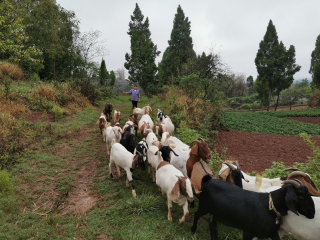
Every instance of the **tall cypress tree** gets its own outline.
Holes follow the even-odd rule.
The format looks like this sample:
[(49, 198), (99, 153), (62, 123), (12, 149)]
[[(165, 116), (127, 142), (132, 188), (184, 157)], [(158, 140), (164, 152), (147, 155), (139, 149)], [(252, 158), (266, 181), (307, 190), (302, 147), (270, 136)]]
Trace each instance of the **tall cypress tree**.
[[(257, 81), (260, 81), (255, 86), (255, 88), (261, 98), (264, 102), (267, 95), (268, 97), (268, 111), (270, 107), (271, 98), (272, 94), (276, 93), (279, 99), (280, 92), (284, 89), (289, 87), (293, 80), (293, 76), (296, 72), (300, 70), (300, 66), (295, 64), (295, 51), (294, 46), (291, 45), (288, 52), (282, 42), (279, 43), (277, 33), (274, 25), (270, 19), (264, 39), (260, 42), (259, 47), (255, 60), (256, 67), (259, 75)], [(262, 94), (267, 85), (268, 93)]]
[(309, 72), (312, 76), (312, 85), (320, 89), (320, 35), (316, 38), (315, 48), (312, 52), (311, 57), (311, 63)]
[(107, 78), (107, 70), (106, 66), (105, 61), (103, 58), (102, 60), (99, 71), (100, 84), (103, 86), (104, 85)]
[(185, 15), (180, 5), (179, 5), (177, 9), (177, 13), (176, 13), (174, 18), (173, 27), (170, 40), (168, 41), (169, 45), (165, 51), (161, 62), (159, 65), (159, 77), (160, 85), (166, 84), (171, 76), (177, 77), (180, 70), (183, 64), (187, 63), (188, 59), (192, 57), (197, 57), (193, 49), (193, 45), (191, 35), (190, 37), (191, 31), (191, 23)]
[(148, 94), (156, 92), (156, 73), (158, 69), (155, 63), (155, 59), (160, 53), (160, 51), (157, 51), (157, 45), (154, 45), (151, 39), (151, 33), (149, 29), (149, 21), (147, 17), (144, 22), (144, 17), (137, 3), (129, 24), (129, 30), (128, 34), (131, 39), (131, 55), (127, 53), (125, 56), (126, 62), (124, 65), (129, 73), (129, 79), (133, 82), (139, 84), (142, 89)]

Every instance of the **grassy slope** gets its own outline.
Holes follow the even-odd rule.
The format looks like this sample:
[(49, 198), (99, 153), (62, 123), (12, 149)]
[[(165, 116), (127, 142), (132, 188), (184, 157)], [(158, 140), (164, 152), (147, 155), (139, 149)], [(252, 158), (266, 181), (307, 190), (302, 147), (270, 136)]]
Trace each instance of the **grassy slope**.
[[(95, 123), (100, 114), (101, 108), (88, 108), (72, 117), (58, 121), (53, 124), (55, 130), (53, 136), (43, 135), (31, 149), (11, 171), (13, 181), (15, 187), (13, 192), (0, 195), (0, 239), (117, 239), (209, 239), (208, 215), (199, 221), (196, 235), (192, 234), (190, 230), (196, 209), (189, 209), (190, 215), (182, 225), (178, 227), (178, 220), (182, 215), (182, 208), (173, 203), (173, 223), (167, 222), (167, 207), (157, 187), (146, 173), (138, 169), (133, 173), (137, 195), (137, 199), (132, 198), (130, 189), (125, 187), (124, 177), (117, 179), (111, 179), (108, 173), (108, 158), (105, 154), (105, 145), (101, 138), (97, 127)], [(74, 189), (80, 172), (84, 167), (92, 167), (94, 174), (93, 178), (94, 184), (89, 188), (90, 194), (98, 199), (97, 204), (90, 210), (83, 215), (72, 214), (62, 215), (65, 206), (72, 205), (66, 198), (60, 207), (52, 213), (42, 216), (35, 213), (43, 213), (49, 210), (52, 202), (58, 199), (57, 195), (62, 194)], [(131, 103), (128, 96), (122, 96), (117, 100), (112, 101), (116, 110), (120, 110), (125, 116), (121, 123), (124, 123), (131, 111)], [(220, 225), (219, 230), (220, 239), (241, 239), (240, 231)], [(151, 103), (153, 110), (152, 114), (154, 121), (158, 106), (161, 110), (160, 103), (143, 98), (139, 106), (145, 103)], [(50, 203), (42, 207), (40, 205)]]

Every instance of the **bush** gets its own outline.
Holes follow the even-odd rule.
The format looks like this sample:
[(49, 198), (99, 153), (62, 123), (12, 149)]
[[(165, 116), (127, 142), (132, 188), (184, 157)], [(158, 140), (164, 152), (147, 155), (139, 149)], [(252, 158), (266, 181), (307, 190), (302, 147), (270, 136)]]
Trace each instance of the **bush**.
[(16, 80), (22, 80), (24, 79), (24, 75), (23, 72), (20, 67), (16, 64), (5, 62), (1, 62), (0, 60), (0, 79), (4, 80), (7, 76), (11, 78), (9, 79)]
[(4, 170), (0, 170), (0, 192), (8, 191), (12, 189), (13, 185), (12, 187), (12, 184), (10, 180), (10, 176), (9, 173), (8, 173)]
[(61, 108), (57, 105), (53, 105), (53, 109), (52, 107), (51, 111), (55, 119), (63, 118), (62, 117), (64, 112), (62, 108)]
[(95, 104), (100, 98), (101, 100), (101, 94), (97, 87), (95, 83), (93, 82), (88, 78), (84, 79), (76, 79), (74, 80), (70, 83), (72, 88), (75, 89), (79, 89), (79, 91), (83, 96), (87, 97), (92, 104)]
[(316, 89), (311, 95), (309, 99), (307, 104), (308, 104), (309, 107), (320, 107), (320, 90)]
[(116, 97), (115, 93), (113, 91), (113, 87), (107, 86), (109, 87), (100, 87), (99, 91), (100, 91), (102, 97), (107, 98), (112, 98)]

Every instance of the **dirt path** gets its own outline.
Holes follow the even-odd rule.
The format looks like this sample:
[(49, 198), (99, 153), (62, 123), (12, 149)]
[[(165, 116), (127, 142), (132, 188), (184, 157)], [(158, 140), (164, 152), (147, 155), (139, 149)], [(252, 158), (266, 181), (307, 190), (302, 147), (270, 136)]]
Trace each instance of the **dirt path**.
[[(286, 136), (255, 133), (242, 132), (230, 130), (231, 131), (219, 131), (217, 139), (216, 150), (221, 154), (223, 149), (227, 147), (227, 152), (226, 156), (235, 160), (239, 160), (240, 166), (244, 171), (249, 172), (255, 171), (260, 172), (264, 171), (267, 168), (271, 167), (273, 161), (282, 162), (287, 166), (291, 166), (295, 162), (300, 162), (302, 163), (308, 161), (307, 157), (312, 155), (312, 152), (308, 146), (304, 143), (302, 138), (297, 136)], [(320, 138), (315, 137), (311, 140), (316, 141), (316, 145), (320, 146)]]

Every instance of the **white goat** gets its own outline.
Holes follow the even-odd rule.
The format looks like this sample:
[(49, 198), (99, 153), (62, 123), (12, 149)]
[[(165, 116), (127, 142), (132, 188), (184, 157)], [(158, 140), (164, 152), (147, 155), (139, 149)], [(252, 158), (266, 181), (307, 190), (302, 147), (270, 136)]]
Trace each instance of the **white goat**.
[(138, 126), (139, 130), (143, 124), (146, 123), (150, 125), (150, 129), (153, 129), (154, 124), (150, 116), (146, 114), (147, 115), (143, 115), (140, 120)]
[(155, 182), (155, 174), (156, 168), (157, 168), (159, 163), (163, 160), (158, 147), (149, 145), (149, 148), (147, 152), (148, 166), (148, 173), (150, 176), (150, 169), (151, 167), (151, 171), (153, 182)]
[(134, 108), (133, 110), (133, 114), (139, 114), (138, 117), (138, 119), (140, 119), (139, 115), (140, 116), (147, 114), (148, 116), (151, 110), (152, 112), (152, 108), (148, 105), (150, 104), (146, 105), (144, 106), (146, 107), (140, 108)]
[(165, 118), (158, 126), (156, 123), (155, 128), (156, 133), (157, 137), (159, 135), (163, 136), (161, 135), (165, 132), (167, 132), (171, 135), (174, 131), (175, 128), (170, 118)]
[(119, 111), (118, 113), (115, 109), (114, 111), (114, 120), (113, 118), (114, 122), (114, 123), (119, 122), (120, 122), (121, 118), (121, 112)]
[(149, 147), (152, 145), (157, 146), (160, 148), (161, 147), (161, 143), (159, 142), (157, 137), (154, 132), (150, 132), (147, 136), (146, 138), (146, 142)]
[(130, 133), (133, 134), (134, 134), (134, 123), (131, 121), (127, 121), (123, 127), (123, 132), (125, 132), (129, 127), (130, 129)]
[(186, 144), (182, 142), (182, 141), (175, 137), (171, 136), (170, 135), (168, 132), (164, 132), (162, 135), (161, 142), (161, 146), (169, 146), (171, 144), (175, 145), (178, 148), (180, 148), (186, 151), (189, 151), (190, 149), (190, 147)]
[(111, 145), (113, 139), (115, 139), (115, 142), (118, 143), (119, 143), (121, 139), (121, 135), (123, 132), (123, 130), (118, 126), (113, 126), (115, 127), (109, 126), (111, 127), (107, 127), (106, 132), (106, 138), (107, 154), (110, 155), (110, 150), (112, 146)]
[[(242, 171), (241, 171), (244, 177), (244, 179), (243, 179), (242, 178), (243, 189), (251, 191), (256, 191), (256, 177), (250, 176), (245, 173)], [(283, 181), (279, 178), (270, 179), (266, 178), (262, 178), (262, 182), (261, 187), (262, 189), (266, 189), (273, 186), (277, 186), (281, 187), (281, 185)], [(230, 168), (227, 165), (223, 164), (222, 163), (222, 168), (220, 169), (219, 174), (220, 175), (226, 170)], [(228, 164), (233, 166), (236, 168), (238, 168), (234, 165), (232, 164)], [(245, 179), (249, 181), (247, 182), (244, 180)]]
[[(179, 225), (185, 221), (185, 218), (189, 212), (188, 209), (188, 200), (193, 202), (193, 197), (192, 184), (189, 178), (183, 176), (183, 174), (172, 165), (165, 161), (161, 161), (157, 166), (156, 177), (156, 183), (161, 189), (163, 196), (166, 196), (167, 200), (168, 212), (168, 220), (172, 222), (172, 218), (171, 214), (172, 208), (172, 201), (183, 207), (183, 215), (181, 219), (179, 219)], [(199, 194), (199, 190), (195, 189), (195, 193)], [(160, 155), (160, 150), (157, 154)]]
[(109, 165), (109, 169), (111, 177), (113, 177), (112, 171), (111, 170), (112, 164), (113, 162), (116, 166), (118, 179), (120, 176), (120, 167), (124, 169), (126, 172), (127, 177), (126, 182), (126, 186), (129, 187), (129, 181), (132, 188), (132, 193), (133, 197), (136, 197), (136, 192), (133, 183), (132, 173), (135, 168), (138, 165), (139, 157), (137, 154), (136, 156), (131, 153), (123, 146), (119, 143), (114, 143), (111, 149), (110, 160)]

